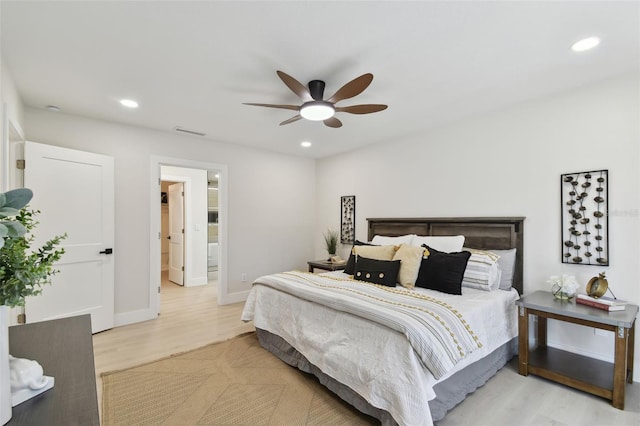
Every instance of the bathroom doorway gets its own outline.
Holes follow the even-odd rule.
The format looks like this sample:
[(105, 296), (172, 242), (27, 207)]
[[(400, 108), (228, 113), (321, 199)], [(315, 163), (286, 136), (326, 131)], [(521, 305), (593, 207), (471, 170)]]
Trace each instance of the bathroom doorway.
[(208, 182), (207, 189), (207, 232), (208, 236), (207, 253), (207, 276), (210, 284), (217, 283), (218, 277), (219, 247), (219, 234), (218, 230), (219, 220), (219, 186), (218, 184), (220, 176), (219, 171), (207, 170), (207, 177)]
[[(185, 160), (153, 158), (151, 162), (157, 161), (157, 178), (152, 168), (152, 179), (157, 179), (152, 202), (151, 227), (156, 237), (151, 239), (151, 284), (150, 305), (160, 313), (160, 301), (165, 302), (161, 291), (168, 283), (181, 290), (188, 291), (189, 287), (204, 286), (211, 287), (216, 295), (214, 303), (223, 304), (226, 293), (226, 248), (224, 243), (225, 233), (225, 216), (226, 166)], [(183, 288), (168, 280), (169, 263), (168, 214), (168, 186), (180, 182), (184, 187), (184, 261)]]

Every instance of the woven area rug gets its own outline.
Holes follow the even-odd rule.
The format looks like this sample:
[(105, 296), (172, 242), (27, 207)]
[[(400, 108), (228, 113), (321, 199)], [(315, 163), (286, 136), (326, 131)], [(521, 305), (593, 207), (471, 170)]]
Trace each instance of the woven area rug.
[(229, 340), (130, 369), (103, 374), (103, 425), (343, 425), (358, 425), (377, 424), (375, 420), (355, 410), (321, 385), (314, 376), (302, 372), (281, 361), (259, 345), (256, 333), (251, 332)]

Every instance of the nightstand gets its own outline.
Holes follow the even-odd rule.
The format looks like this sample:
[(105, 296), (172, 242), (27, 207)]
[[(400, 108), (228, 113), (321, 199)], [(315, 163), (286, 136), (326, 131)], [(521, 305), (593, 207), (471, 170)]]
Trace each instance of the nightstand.
[(308, 261), (309, 272), (313, 273), (314, 269), (318, 269), (326, 271), (332, 271), (343, 270), (346, 266), (346, 262), (337, 263), (333, 263), (329, 261), (321, 260), (315, 260), (313, 261)]
[[(533, 374), (611, 400), (614, 407), (624, 409), (626, 383), (632, 383), (633, 377), (635, 322), (639, 307), (629, 303), (623, 311), (609, 312), (578, 304), (573, 301), (556, 301), (552, 294), (546, 291), (537, 291), (515, 302), (519, 307), (518, 315), (519, 323), (519, 373), (524, 376)], [(614, 332), (614, 362), (610, 363), (547, 346), (547, 319), (551, 319)], [(538, 348), (531, 350), (529, 349), (529, 315), (538, 316)]]

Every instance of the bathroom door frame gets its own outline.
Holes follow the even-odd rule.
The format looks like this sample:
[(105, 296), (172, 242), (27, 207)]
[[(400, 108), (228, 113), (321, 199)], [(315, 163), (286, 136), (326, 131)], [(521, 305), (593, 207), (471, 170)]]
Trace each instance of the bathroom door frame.
[(228, 284), (227, 251), (228, 244), (227, 231), (228, 215), (227, 211), (228, 199), (228, 167), (224, 164), (204, 162), (170, 157), (150, 156), (150, 190), (149, 205), (150, 217), (149, 222), (150, 230), (149, 253), (150, 257), (149, 284), (149, 305), (152, 312), (159, 313), (160, 305), (161, 259), (161, 210), (160, 197), (161, 167), (168, 166), (216, 171), (220, 175), (219, 182), (219, 214), (218, 218), (219, 264), (217, 292), (218, 305), (222, 305), (237, 302), (236, 298), (229, 294)]

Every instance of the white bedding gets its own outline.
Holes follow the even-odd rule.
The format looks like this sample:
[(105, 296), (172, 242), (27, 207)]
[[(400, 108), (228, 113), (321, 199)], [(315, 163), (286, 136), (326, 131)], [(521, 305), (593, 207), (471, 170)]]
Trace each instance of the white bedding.
[[(462, 288), (463, 296), (457, 296), (419, 288), (414, 291), (439, 299), (460, 311), (481, 342), (482, 347), (468, 355), (451, 370), (438, 380), (427, 370), (405, 336), (385, 326), (360, 317), (304, 300), (267, 286), (255, 284), (250, 293), (242, 315), (244, 321), (253, 320), (255, 326), (280, 336), (325, 373), (354, 390), (374, 406), (389, 412), (399, 424), (414, 425), (429, 425), (433, 422), (426, 402), (435, 397), (433, 385), (488, 354), (517, 335), (517, 316), (514, 302), (518, 298), (516, 290), (506, 291), (498, 290), (490, 292), (468, 288)], [(349, 276), (340, 272), (326, 274), (344, 278)]]

